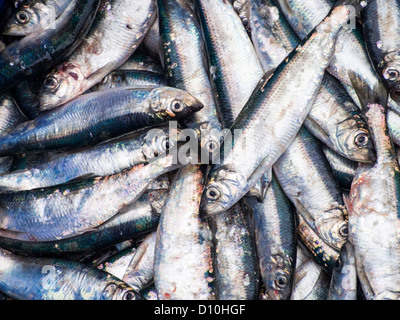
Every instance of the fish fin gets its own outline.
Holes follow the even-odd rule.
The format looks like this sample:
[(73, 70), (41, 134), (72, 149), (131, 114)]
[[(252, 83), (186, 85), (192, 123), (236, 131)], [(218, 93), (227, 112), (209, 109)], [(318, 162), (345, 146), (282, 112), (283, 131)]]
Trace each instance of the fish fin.
[(371, 89), (365, 81), (357, 74), (353, 71), (351, 69), (348, 73), (350, 79), (353, 87), (360, 101), (363, 108), (366, 108), (368, 104), (376, 103), (386, 108), (388, 99), (388, 92), (386, 88), (382, 82), (378, 83)]

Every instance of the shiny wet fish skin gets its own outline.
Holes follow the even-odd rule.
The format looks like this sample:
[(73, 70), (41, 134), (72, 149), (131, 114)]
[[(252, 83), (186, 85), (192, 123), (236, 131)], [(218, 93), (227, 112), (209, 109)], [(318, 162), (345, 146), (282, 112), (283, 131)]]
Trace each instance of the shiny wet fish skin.
[[(225, 154), (222, 149), (223, 158), (220, 163), (212, 166), (209, 174), (202, 206), (205, 213), (214, 214), (228, 209), (247, 193), (250, 189), (273, 164), (286, 149), (300, 128), (302, 123), (309, 112), (320, 86), (326, 68), (330, 61), (335, 45), (336, 37), (343, 23), (350, 17), (346, 7), (338, 7), (316, 28), (314, 34), (308, 38), (294, 51), (290, 58), (280, 65), (272, 76), (266, 74), (255, 90), (251, 97), (235, 121), (230, 130), (235, 138), (235, 144)], [(268, 126), (269, 123), (279, 123), (280, 130), (275, 130), (273, 126)], [(245, 150), (251, 141), (253, 148), (253, 152)], [(290, 92), (286, 91), (289, 86), (294, 89)], [(284, 92), (288, 92), (287, 96)]]

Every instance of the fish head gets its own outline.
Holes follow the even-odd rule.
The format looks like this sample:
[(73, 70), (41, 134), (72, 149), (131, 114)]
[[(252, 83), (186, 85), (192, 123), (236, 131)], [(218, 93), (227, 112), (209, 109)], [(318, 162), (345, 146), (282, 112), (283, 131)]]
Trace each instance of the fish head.
[(101, 295), (103, 301), (104, 300), (143, 300), (143, 298), (136, 292), (131, 288), (123, 283), (116, 282), (114, 281), (110, 281), (104, 289)]
[(14, 13), (7, 22), (3, 30), (3, 34), (11, 36), (25, 36), (31, 33), (39, 30), (48, 26), (56, 20), (56, 14), (53, 6), (46, 6), (46, 5), (38, 1), (37, 1), (31, 5), (28, 3), (20, 7), (19, 10)]
[(163, 119), (166, 118), (170, 119), (173, 118), (179, 119), (180, 118), (184, 118), (195, 112), (201, 110), (204, 106), (200, 101), (185, 91), (176, 88), (168, 87), (158, 87), (153, 89), (149, 96), (149, 101), (151, 110), (158, 116)]
[(349, 229), (348, 222), (346, 219), (347, 215), (347, 209), (343, 206), (340, 205), (336, 207), (326, 211), (321, 219), (314, 221), (315, 226), (318, 231), (319, 236), (330, 246), (336, 250), (340, 251), (342, 247), (348, 239), (349, 233)]
[(217, 214), (227, 210), (230, 208), (242, 198), (243, 194), (243, 190), (247, 190), (248, 184), (246, 179), (241, 174), (222, 167), (210, 173), (208, 182), (202, 195), (202, 214), (207, 215)]
[(219, 154), (220, 150), (224, 137), (224, 132), (219, 125), (213, 124), (209, 122), (205, 122), (199, 125), (200, 147), (204, 151), (206, 155), (208, 155), (212, 164), (213, 159), (218, 159)]
[(353, 117), (349, 118), (337, 125), (336, 138), (337, 139), (336, 144), (338, 145), (338, 149), (342, 151), (342, 155), (354, 161), (364, 163), (371, 163), (376, 160), (376, 156), (373, 143), (373, 140), (369, 131), (366, 127), (365, 123), (361, 117), (357, 115)]
[(157, 128), (151, 129), (144, 134), (141, 138), (141, 144), (143, 152), (146, 157), (149, 161), (155, 159), (161, 155), (163, 155), (170, 151), (174, 148), (178, 146), (178, 142), (180, 141), (180, 134), (181, 130), (176, 128), (161, 127), (163, 128)]
[(395, 51), (385, 55), (381, 64), (380, 65), (381, 67), (382, 77), (386, 85), (389, 90), (391, 98), (396, 102), (400, 102), (400, 51)]
[(86, 78), (81, 72), (79, 68), (70, 63), (64, 63), (51, 73), (47, 75), (44, 81), (39, 93), (40, 107), (40, 111), (48, 110), (65, 103), (82, 93), (81, 86), (82, 88), (82, 81)]
[(272, 255), (264, 258), (269, 260), (262, 264), (266, 270), (262, 270), (262, 274), (266, 275), (265, 283), (265, 287), (264, 298), (267, 300), (286, 300), (290, 298), (292, 287), (294, 272), (294, 263), (293, 259), (289, 255), (284, 252), (279, 253), (281, 254)]

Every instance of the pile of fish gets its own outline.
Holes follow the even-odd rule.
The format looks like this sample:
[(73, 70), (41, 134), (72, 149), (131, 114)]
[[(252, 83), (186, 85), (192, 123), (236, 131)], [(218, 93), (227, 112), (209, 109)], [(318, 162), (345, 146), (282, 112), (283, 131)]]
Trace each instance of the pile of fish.
[(0, 284), (1, 299), (58, 300), (71, 299), (174, 300), (400, 300), (400, 6), (398, 0), (15, 0), (0, 2)]

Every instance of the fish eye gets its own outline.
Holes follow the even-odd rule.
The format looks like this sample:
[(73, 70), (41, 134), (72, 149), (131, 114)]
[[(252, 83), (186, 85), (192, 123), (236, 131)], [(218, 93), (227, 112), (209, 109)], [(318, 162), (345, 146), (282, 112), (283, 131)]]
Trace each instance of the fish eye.
[(288, 281), (286, 277), (282, 275), (278, 275), (275, 280), (275, 283), (278, 288), (283, 289), (287, 287), (288, 283)]
[(123, 300), (134, 300), (135, 298), (135, 293), (132, 291), (127, 291), (123, 296)]
[(50, 76), (46, 78), (44, 82), (44, 85), (47, 89), (54, 90), (58, 88), (59, 84), (58, 80), (53, 76)]
[(360, 133), (355, 137), (354, 142), (358, 147), (364, 147), (368, 144), (369, 140), (368, 135), (367, 133)]
[(214, 201), (219, 199), (221, 194), (220, 195), (220, 191), (216, 188), (214, 187), (210, 187), (210, 189), (209, 187), (206, 193), (206, 195), (209, 200), (213, 200)]
[(343, 225), (339, 230), (339, 235), (344, 238), (347, 238), (348, 236), (348, 227), (347, 225)]
[(395, 69), (389, 68), (390, 69), (386, 69), (383, 74), (384, 78), (391, 81), (394, 81), (398, 79), (400, 75), (399, 71)]
[(124, 79), (124, 78), (121, 74), (115, 73), (117, 74), (113, 74), (112, 77), (112, 81), (115, 83), (121, 85)]
[(184, 104), (180, 101), (173, 101), (171, 105), (171, 110), (176, 113), (179, 112), (183, 111), (184, 109)]
[(18, 23), (20, 24), (24, 24), (28, 23), (30, 19), (28, 13), (22, 10), (20, 11), (18, 11), (15, 16)]

